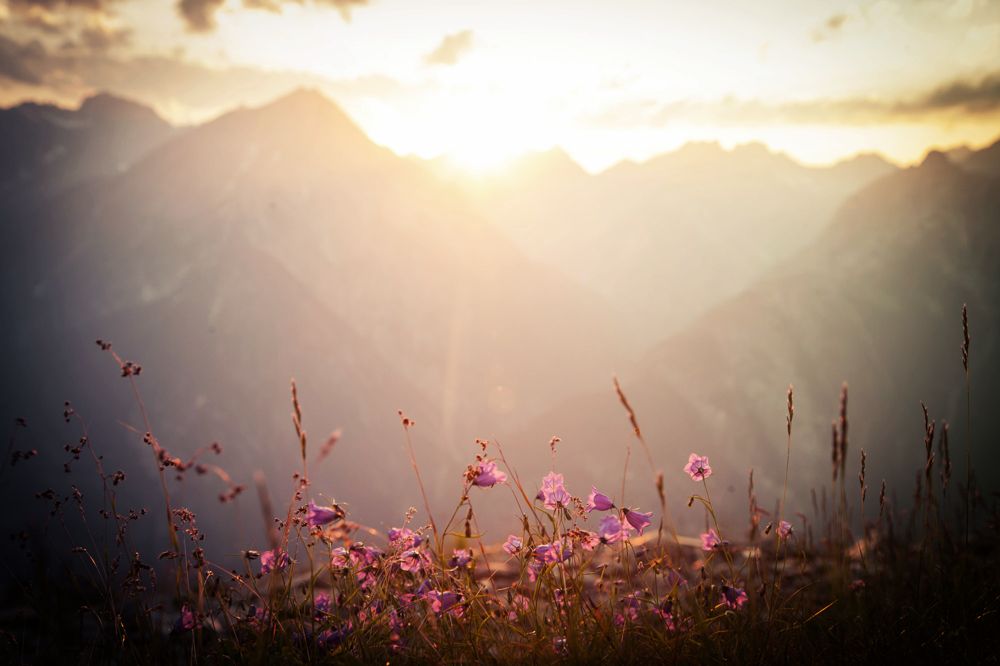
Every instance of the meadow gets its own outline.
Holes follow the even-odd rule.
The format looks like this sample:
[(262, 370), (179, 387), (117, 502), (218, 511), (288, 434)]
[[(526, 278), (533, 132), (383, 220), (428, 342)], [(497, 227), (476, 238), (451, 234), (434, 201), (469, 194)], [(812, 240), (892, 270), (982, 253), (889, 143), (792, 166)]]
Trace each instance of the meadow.
[[(261, 476), (245, 488), (216, 464), (222, 447), (212, 444), (184, 461), (161, 445), (147, 420), (143, 440), (162, 487), (162, 505), (143, 508), (121, 507), (116, 494), (130, 481), (128, 472), (104, 468), (100, 442), (89, 438), (86, 417), (67, 402), (63, 417), (77, 432), (77, 444), (65, 446), (66, 486), (39, 491), (34, 499), (50, 509), (44, 544), (15, 533), (4, 550), (8, 573), (15, 571), (0, 624), (0, 653), (5, 663), (630, 663), (780, 663), (870, 661), (991, 663), (1000, 655), (997, 496), (978, 487), (971, 449), (989, 442), (949, 441), (949, 424), (923, 416), (925, 466), (898, 507), (893, 490), (866, 470), (866, 451), (850, 443), (849, 387), (844, 383), (831, 429), (829, 486), (813, 490), (811, 506), (792, 506), (782, 497), (758, 497), (748, 471), (745, 524), (721, 528), (713, 501), (713, 471), (728, 464), (692, 443), (688, 459), (662, 459), (656, 442), (647, 442), (625, 391), (616, 380), (609, 396), (623, 407), (622, 427), (632, 430), (619, 488), (603, 488), (559, 473), (562, 452), (557, 436), (547, 444), (552, 470), (541, 479), (521, 477), (499, 441), (477, 441), (464, 477), (454, 479), (455, 506), (446, 516), (433, 514), (420, 474), (424, 461), (409, 436), (418, 423), (400, 412), (399, 457), (385, 465), (411, 465), (423, 497), (385, 533), (356, 522), (342, 504), (363, 505), (364, 497), (340, 498), (310, 482), (310, 467), (338, 457), (337, 436), (312, 442), (303, 427), (303, 401), (292, 381), (289, 455), (300, 459), (300, 471), (270, 488)], [(179, 478), (204, 475), (222, 480), (219, 511), (241, 493), (257, 493), (266, 541), (243, 544), (241, 567), (226, 567), (205, 550), (198, 516), (172, 499), (171, 487)], [(99, 351), (112, 358), (144, 417), (142, 365), (123, 359), (109, 342), (98, 340)], [(510, 512), (509, 535), (502, 542), (482, 536), (476, 508), (504, 502)], [(31, 463), (39, 451), (22, 447), (25, 422), (17, 422), (0, 473), (0, 480)], [(171, 548), (151, 558), (132, 537), (136, 523), (150, 521), (166, 532)], [(967, 313), (963, 307), (961, 346), (969, 433), (972, 423), (970, 374), (975, 370)], [(796, 473), (795, 388), (787, 391), (785, 483)], [(659, 506), (641, 507), (630, 504), (629, 465), (655, 485)], [(678, 534), (674, 519), (681, 511), (705, 516), (701, 535)], [(684, 467), (689, 485), (665, 487), (662, 466)], [(97, 474), (103, 493), (84, 497), (75, 477)], [(379, 483), (379, 469), (371, 469), (371, 484)]]

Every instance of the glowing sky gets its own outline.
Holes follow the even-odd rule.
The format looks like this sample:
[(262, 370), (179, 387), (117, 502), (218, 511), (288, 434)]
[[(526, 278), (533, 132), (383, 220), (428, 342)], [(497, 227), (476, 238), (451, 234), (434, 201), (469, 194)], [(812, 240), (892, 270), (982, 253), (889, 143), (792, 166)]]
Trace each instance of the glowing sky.
[(318, 86), (339, 102), (374, 140), (402, 154), (448, 155), (480, 168), (523, 151), (560, 145), (591, 171), (625, 158), (642, 159), (695, 139), (713, 139), (727, 145), (758, 139), (805, 162), (824, 163), (860, 151), (878, 151), (902, 163), (918, 159), (928, 147), (987, 143), (1000, 134), (1000, 3), (987, 0), (841, 3), (812, 1), (705, 2), (549, 0), (464, 1), (404, 0), (184, 0), (186, 12), (164, 0), (0, 0), (0, 103), (36, 97), (70, 103), (95, 90), (105, 88), (150, 104), (174, 121), (196, 122), (238, 105), (262, 103), (296, 85)]

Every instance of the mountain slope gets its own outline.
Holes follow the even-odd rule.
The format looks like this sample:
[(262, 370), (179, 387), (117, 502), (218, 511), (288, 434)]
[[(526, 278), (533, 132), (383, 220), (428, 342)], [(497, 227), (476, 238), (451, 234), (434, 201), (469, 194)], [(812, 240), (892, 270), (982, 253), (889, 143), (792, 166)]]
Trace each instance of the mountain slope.
[[(680, 470), (690, 451), (712, 457), (714, 496), (732, 521), (744, 520), (746, 473), (753, 466), (761, 504), (768, 509), (781, 493), (785, 452), (785, 389), (794, 383), (796, 402), (790, 500), (797, 511), (809, 511), (809, 489), (829, 484), (830, 422), (836, 415), (840, 381), (849, 381), (850, 440), (848, 478), (855, 493), (859, 448), (868, 452), (869, 485), (874, 488), (886, 477), (893, 497), (905, 505), (923, 460), (921, 401), (926, 403), (933, 418), (950, 421), (955, 483), (964, 475), (965, 418), (964, 381), (959, 350), (961, 305), (968, 302), (972, 327), (972, 387), (976, 474), (988, 488), (999, 485), (993, 442), (1000, 431), (993, 403), (1000, 387), (1000, 357), (996, 344), (1000, 330), (1000, 232), (995, 211), (1000, 210), (1000, 184), (996, 179), (964, 171), (936, 152), (920, 166), (880, 179), (843, 205), (830, 227), (817, 240), (743, 292), (716, 307), (656, 347), (623, 382), (670, 489), (677, 512), (693, 487)], [(556, 431), (575, 454), (560, 465), (577, 477), (617, 487), (629, 429), (613, 393), (609, 390), (570, 402), (540, 419), (524, 438)], [(655, 501), (644, 471), (637, 471), (635, 496), (651, 507)], [(688, 527), (695, 530), (700, 516), (688, 511)]]
[(176, 131), (148, 108), (107, 94), (99, 94), (85, 100), (77, 110), (70, 110), (48, 105), (29, 103), (6, 109), (0, 109), (0, 144), (4, 145), (5, 155), (0, 164), (0, 200), (19, 194), (24, 190), (50, 195), (80, 182), (113, 174), (127, 168), (148, 151), (170, 137)]
[(486, 214), (526, 252), (545, 263), (561, 267), (580, 282), (622, 306), (628, 323), (645, 334), (643, 341), (650, 344), (694, 318), (812, 240), (845, 197), (895, 168), (876, 156), (861, 156), (827, 169), (806, 168), (755, 143), (726, 152), (717, 144), (691, 144), (642, 164), (624, 163), (594, 177), (565, 168), (557, 158), (541, 162), (552, 165), (546, 172), (534, 167), (533, 183), (523, 179), (476, 194)]

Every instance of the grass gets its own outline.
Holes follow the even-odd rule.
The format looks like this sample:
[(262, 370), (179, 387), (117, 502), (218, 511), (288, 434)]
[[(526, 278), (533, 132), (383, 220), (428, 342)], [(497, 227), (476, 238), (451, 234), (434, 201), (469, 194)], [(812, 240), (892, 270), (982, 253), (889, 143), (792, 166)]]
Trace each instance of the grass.
[[(613, 387), (645, 456), (660, 502), (658, 516), (624, 505), (629, 454), (617, 498), (599, 493), (587, 498), (570, 496), (557, 472), (557, 437), (551, 441), (553, 471), (537, 485), (523, 483), (499, 442), (480, 442), (480, 452), (456, 485), (457, 503), (445, 524), (434, 521), (409, 436), (415, 422), (400, 413), (404, 445), (423, 497), (424, 515), (412, 508), (388, 534), (367, 534), (338, 506), (316, 506), (308, 476), (309, 444), (297, 390), (292, 383), (292, 418), (301, 468), (277, 512), (267, 486), (258, 478), (257, 490), (269, 540), (268, 551), (245, 550), (241, 567), (233, 571), (213, 562), (193, 511), (172, 505), (167, 475), (213, 474), (227, 485), (219, 500), (229, 502), (244, 490), (205, 457), (222, 450), (214, 444), (184, 461), (161, 447), (146, 419), (143, 439), (151, 450), (163, 494), (162, 512), (121, 512), (116, 493), (125, 473), (106, 471), (83, 418), (67, 403), (65, 417), (80, 427), (80, 443), (66, 448), (74, 473), (96, 473), (103, 489), (99, 504), (90, 507), (74, 484), (65, 495), (51, 490), (39, 493), (63, 531), (47, 548), (68, 550), (74, 561), (62, 568), (46, 567), (23, 533), (16, 535), (7, 553), (35, 564), (35, 575), (14, 577), (0, 621), (0, 655), (5, 663), (501, 663), (540, 662), (791, 663), (886, 659), (966, 663), (996, 661), (1000, 652), (1000, 576), (998, 572), (997, 505), (988, 505), (968, 469), (966, 484), (953, 488), (947, 423), (937, 427), (924, 410), (926, 462), (910, 507), (893, 507), (882, 481), (877, 517), (866, 518), (866, 452), (859, 453), (857, 508), (849, 491), (847, 385), (832, 430), (832, 512), (814, 502), (811, 521), (803, 511), (795, 521), (785, 505), (793, 445), (794, 393), (788, 389), (785, 484), (772, 523), (758, 505), (750, 472), (746, 537), (724, 536), (716, 519), (707, 460), (693, 465), (688, 495), (669, 497), (633, 409), (617, 379)], [(503, 545), (483, 542), (473, 503), (511, 502), (511, 536)], [(134, 524), (162, 517), (171, 548), (146, 562), (132, 537)], [(707, 513), (715, 533), (696, 539), (677, 534), (669, 505)], [(144, 420), (146, 414), (136, 380), (142, 369), (99, 341), (130, 383)], [(0, 477), (36, 453), (18, 449), (12, 435)], [(963, 366), (969, 372), (968, 319), (963, 308)], [(338, 433), (320, 448), (319, 457), (330, 455)], [(76, 469), (79, 460), (89, 461), (92, 472)], [(862, 519), (852, 530), (854, 510)]]

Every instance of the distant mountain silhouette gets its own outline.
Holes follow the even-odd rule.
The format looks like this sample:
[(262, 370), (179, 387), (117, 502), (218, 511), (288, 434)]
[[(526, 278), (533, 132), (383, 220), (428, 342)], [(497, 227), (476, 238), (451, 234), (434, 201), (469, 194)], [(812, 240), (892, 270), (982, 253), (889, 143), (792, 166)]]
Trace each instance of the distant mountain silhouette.
[(629, 325), (650, 336), (642, 340), (650, 344), (669, 330), (677, 329), (813, 239), (829, 220), (835, 207), (848, 195), (896, 168), (874, 155), (861, 156), (824, 169), (804, 167), (755, 143), (727, 151), (714, 143), (692, 143), (641, 164), (626, 161), (594, 177), (567, 167), (557, 153), (535, 162), (528, 176), (476, 193), (486, 214), (510, 235), (525, 252), (550, 265), (559, 266), (581, 282), (622, 307)]
[[(933, 419), (949, 421), (953, 462), (952, 489), (965, 478), (964, 454), (967, 436), (961, 356), (961, 304), (968, 302), (972, 327), (972, 382), (975, 474), (987, 489), (1000, 485), (994, 441), (1000, 433), (995, 403), (1000, 391), (1000, 274), (999, 180), (964, 170), (935, 151), (920, 165), (877, 180), (841, 206), (830, 228), (741, 293), (720, 304), (655, 347), (638, 367), (621, 378), (658, 463), (664, 469), (676, 512), (686, 515), (688, 528), (696, 529), (702, 514), (683, 510), (687, 495), (696, 490), (680, 470), (691, 450), (711, 456), (717, 505), (725, 504), (731, 527), (743, 526), (747, 472), (752, 466), (762, 507), (769, 509), (780, 494), (785, 458), (785, 389), (794, 383), (796, 408), (790, 497), (795, 511), (810, 512), (809, 489), (830, 485), (830, 421), (835, 417), (841, 381), (850, 383), (849, 491), (856, 494), (859, 450), (866, 449), (871, 489), (887, 478), (892, 500), (905, 508), (924, 457), (920, 400), (926, 403)], [(526, 441), (552, 431), (562, 436), (566, 448), (587, 453), (565, 457), (563, 467), (575, 477), (616, 489), (629, 430), (622, 409), (609, 389), (569, 402), (545, 415), (520, 439)], [(633, 475), (640, 488), (632, 497), (652, 507), (656, 499), (644, 464), (638, 463)], [(869, 517), (875, 511), (869, 492)]]
[(6, 109), (0, 109), (0, 142), (4, 147), (4, 156), (0, 163), (0, 201), (24, 190), (40, 190), (48, 195), (83, 181), (113, 174), (125, 169), (152, 148), (161, 143), (174, 133), (174, 129), (147, 107), (104, 93), (85, 99), (78, 109), (72, 110), (49, 105), (29, 103)]

